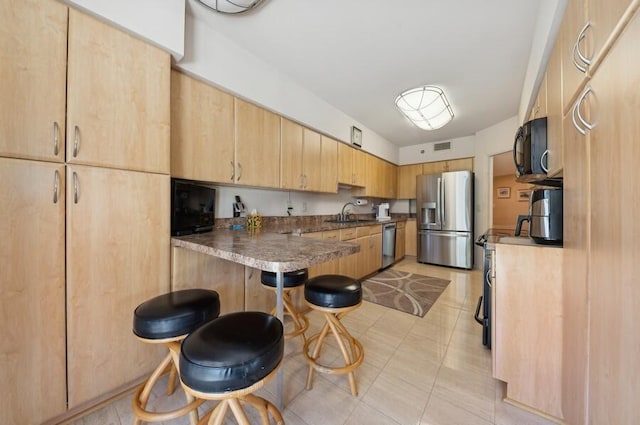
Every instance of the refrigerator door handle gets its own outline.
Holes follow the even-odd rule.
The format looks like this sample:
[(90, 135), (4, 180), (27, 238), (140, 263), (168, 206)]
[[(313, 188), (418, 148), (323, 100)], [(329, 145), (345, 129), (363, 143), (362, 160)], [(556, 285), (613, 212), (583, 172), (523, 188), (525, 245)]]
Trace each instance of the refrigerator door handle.
[(442, 207), (443, 209), (442, 200), (442, 180), (439, 176), (439, 178), (437, 178), (437, 193), (436, 198), (437, 200), (436, 219), (437, 224), (442, 224)]
[(441, 222), (444, 227), (445, 224), (445, 219), (446, 215), (445, 206), (446, 199), (445, 198), (445, 181), (446, 180), (442, 179), (441, 184), (441, 214), (442, 214), (441, 218)]

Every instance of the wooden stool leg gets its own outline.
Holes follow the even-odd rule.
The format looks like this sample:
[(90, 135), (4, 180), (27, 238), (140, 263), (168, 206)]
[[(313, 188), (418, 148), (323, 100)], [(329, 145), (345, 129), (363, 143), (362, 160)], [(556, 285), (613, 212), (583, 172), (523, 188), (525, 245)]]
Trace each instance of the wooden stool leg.
[(208, 414), (210, 415), (208, 425), (222, 425), (225, 417), (228, 410), (228, 404), (227, 400), (223, 400)]
[(167, 395), (171, 395), (175, 392), (176, 388), (176, 384), (178, 377), (177, 371), (173, 362), (169, 364), (170, 369), (167, 386)]
[[(324, 313), (334, 336), (339, 346), (346, 365), (352, 364), (356, 359), (356, 355), (353, 349), (353, 339), (346, 329), (341, 323), (336, 315), (329, 313)], [(354, 372), (350, 371), (348, 375), (349, 382), (352, 395), (357, 396), (357, 387), (355, 379)], [(348, 352), (345, 346), (341, 334), (349, 341), (350, 349)]]
[[(328, 323), (325, 323), (317, 339), (315, 347), (311, 357), (314, 360), (318, 358), (325, 338), (328, 333), (330, 329)], [(315, 370), (314, 366), (310, 364), (309, 369), (308, 376), (306, 385), (306, 389), (309, 390), (312, 388), (312, 383)], [(305, 345), (303, 349), (306, 352), (308, 348), (308, 344), (313, 340), (309, 340)]]
[(229, 404), (239, 425), (251, 425), (238, 399), (236, 398), (232, 398), (228, 400)]

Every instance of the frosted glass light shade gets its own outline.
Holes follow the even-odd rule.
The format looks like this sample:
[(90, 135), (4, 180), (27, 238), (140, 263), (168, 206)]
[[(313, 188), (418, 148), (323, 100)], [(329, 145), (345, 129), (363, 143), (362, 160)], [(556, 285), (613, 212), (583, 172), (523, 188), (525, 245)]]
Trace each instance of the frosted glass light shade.
[(399, 95), (395, 101), (397, 107), (413, 124), (422, 129), (429, 130), (434, 130), (442, 127), (452, 120), (454, 116), (453, 111), (446, 97), (440, 88), (433, 86), (425, 86), (408, 90)]
[(245, 12), (254, 8), (260, 4), (264, 0), (199, 0), (201, 3), (209, 8), (221, 13), (230, 14), (236, 14)]

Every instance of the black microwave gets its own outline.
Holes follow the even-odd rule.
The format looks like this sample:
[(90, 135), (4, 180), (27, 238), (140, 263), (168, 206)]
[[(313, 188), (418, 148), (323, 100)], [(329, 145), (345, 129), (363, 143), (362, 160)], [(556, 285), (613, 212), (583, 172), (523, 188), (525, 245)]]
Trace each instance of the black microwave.
[(215, 189), (200, 183), (171, 178), (171, 236), (178, 236), (211, 231), (213, 228), (215, 217)]
[(538, 181), (547, 177), (547, 157), (548, 153), (547, 144), (547, 117), (542, 117), (526, 122), (520, 127), (516, 133), (513, 149), (513, 155), (516, 171), (516, 177), (518, 181), (525, 182), (533, 182)]

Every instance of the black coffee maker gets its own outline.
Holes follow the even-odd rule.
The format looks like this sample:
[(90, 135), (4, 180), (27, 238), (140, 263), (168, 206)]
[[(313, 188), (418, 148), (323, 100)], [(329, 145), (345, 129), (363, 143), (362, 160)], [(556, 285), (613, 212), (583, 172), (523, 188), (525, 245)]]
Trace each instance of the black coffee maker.
[(562, 245), (563, 231), (563, 195), (562, 188), (541, 188), (532, 190), (530, 201), (529, 215), (519, 215), (515, 231), (515, 236), (520, 236), (522, 224), (525, 221), (529, 222), (529, 237), (539, 244), (554, 245)]

